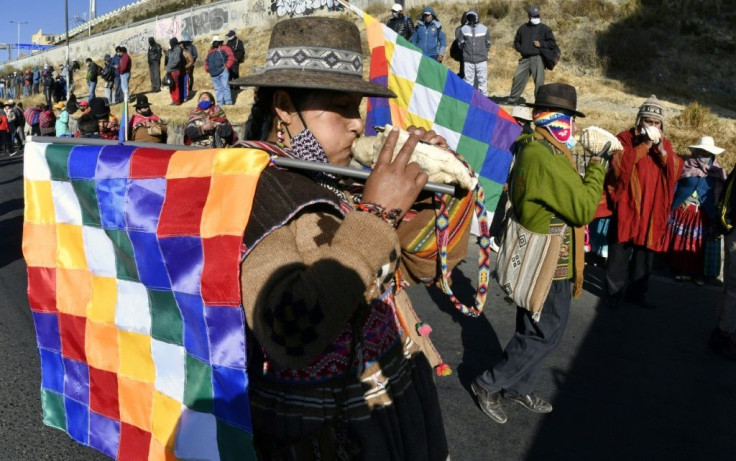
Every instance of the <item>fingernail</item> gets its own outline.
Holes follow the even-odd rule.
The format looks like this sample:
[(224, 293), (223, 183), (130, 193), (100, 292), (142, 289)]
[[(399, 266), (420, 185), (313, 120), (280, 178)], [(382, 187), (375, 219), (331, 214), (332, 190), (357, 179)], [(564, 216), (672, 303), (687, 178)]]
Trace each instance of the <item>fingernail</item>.
[(418, 135), (416, 136), (421, 136), (422, 133), (421, 130), (414, 130), (413, 134)]
[(398, 132), (399, 130), (399, 128), (394, 126), (395, 127), (392, 127), (391, 131), (394, 132)]

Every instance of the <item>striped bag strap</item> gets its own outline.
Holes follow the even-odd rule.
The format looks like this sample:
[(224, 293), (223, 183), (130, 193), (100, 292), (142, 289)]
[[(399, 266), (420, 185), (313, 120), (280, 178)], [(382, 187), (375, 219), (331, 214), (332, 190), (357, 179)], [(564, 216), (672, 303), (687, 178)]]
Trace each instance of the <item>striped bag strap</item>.
[(474, 192), (475, 198), (475, 213), (478, 221), (480, 232), (478, 239), (479, 246), (478, 273), (478, 284), (474, 301), (474, 305), (469, 307), (462, 303), (454, 294), (449, 284), (450, 276), (448, 269), (447, 258), (449, 238), (449, 218), (447, 204), (444, 194), (437, 193), (434, 200), (436, 217), (435, 226), (440, 264), (441, 277), (438, 283), (439, 288), (448, 296), (458, 310), (467, 316), (478, 317), (482, 312), (487, 297), (490, 274), (490, 238), (489, 223), (484, 200), (484, 191), (479, 181)]

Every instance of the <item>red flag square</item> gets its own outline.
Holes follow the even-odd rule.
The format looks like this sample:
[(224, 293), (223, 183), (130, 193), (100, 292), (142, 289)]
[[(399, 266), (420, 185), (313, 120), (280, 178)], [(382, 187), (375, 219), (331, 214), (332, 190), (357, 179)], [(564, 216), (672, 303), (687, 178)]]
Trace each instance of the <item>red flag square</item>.
[(56, 299), (56, 269), (43, 267), (27, 267), (28, 279), (28, 291), (29, 303), (32, 310), (39, 312), (57, 312)]
[(85, 331), (86, 319), (82, 317), (61, 313), (59, 315), (59, 324), (62, 347), (62, 352), (63, 356), (86, 363), (87, 362), (85, 350)]
[(211, 178), (207, 177), (194, 178), (172, 179), (167, 180), (166, 194), (159, 222), (157, 233), (159, 237), (172, 236), (200, 236), (200, 221), (209, 190)]
[(170, 159), (177, 150), (170, 150), (151, 148), (137, 148), (131, 156), (130, 165), (130, 179), (136, 179), (165, 178)]
[(236, 306), (240, 304), (240, 291), (239, 274), (240, 254), (239, 250), (242, 246), (242, 239), (238, 236), (224, 235), (203, 239), (203, 245), (204, 261), (201, 282), (201, 295), (206, 305), (231, 305)]
[(119, 411), (118, 393), (117, 374), (92, 367), (89, 367), (90, 395), (90, 410), (114, 420), (120, 420)]
[(151, 433), (124, 422), (121, 423), (120, 441), (118, 453), (118, 461), (140, 461), (149, 459), (149, 453)]

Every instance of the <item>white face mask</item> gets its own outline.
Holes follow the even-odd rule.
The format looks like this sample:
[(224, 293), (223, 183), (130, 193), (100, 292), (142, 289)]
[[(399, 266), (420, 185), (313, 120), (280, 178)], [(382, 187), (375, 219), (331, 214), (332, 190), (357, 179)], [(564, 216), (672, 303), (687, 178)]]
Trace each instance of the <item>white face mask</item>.
[(540, 24), (541, 23), (541, 19), (537, 17), (538, 18), (531, 18), (530, 20), (531, 24), (536, 25)]

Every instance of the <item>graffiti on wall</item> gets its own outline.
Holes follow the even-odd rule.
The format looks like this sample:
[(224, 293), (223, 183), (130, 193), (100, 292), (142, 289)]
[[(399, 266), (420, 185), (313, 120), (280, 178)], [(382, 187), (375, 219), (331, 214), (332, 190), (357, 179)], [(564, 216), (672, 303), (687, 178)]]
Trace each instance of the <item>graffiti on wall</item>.
[(160, 20), (156, 22), (154, 30), (155, 30), (154, 35), (157, 40), (163, 40), (165, 41), (173, 37), (181, 38), (181, 22), (179, 17), (173, 17)]
[(279, 16), (309, 15), (320, 9), (325, 8), (331, 11), (334, 10), (340, 10), (344, 7), (336, 0), (271, 0), (271, 12)]
[(272, 14), (269, 10), (265, 5), (264, 0), (256, 0), (248, 11), (243, 11), (240, 19), (242, 24), (246, 27), (250, 27), (258, 25), (263, 23), (265, 18), (267, 14)]
[(181, 35), (186, 36), (194, 37), (221, 32), (224, 26), (229, 23), (229, 11), (225, 8), (214, 8), (207, 11), (194, 13), (181, 19)]
[(138, 53), (146, 51), (148, 48), (148, 37), (154, 36), (149, 30), (144, 30), (135, 34), (122, 39), (118, 45), (126, 47), (129, 53)]

